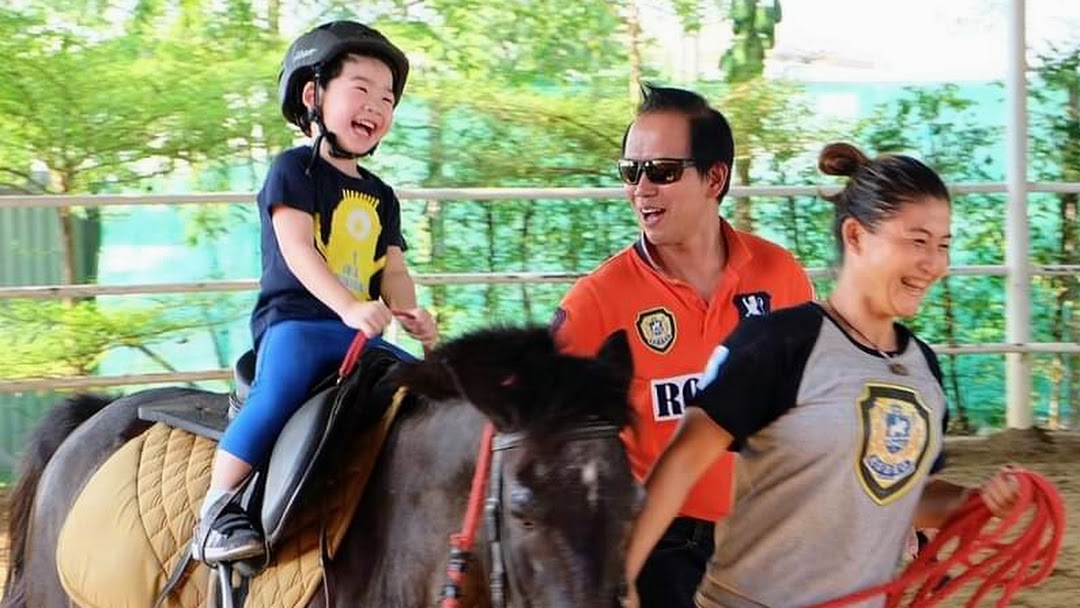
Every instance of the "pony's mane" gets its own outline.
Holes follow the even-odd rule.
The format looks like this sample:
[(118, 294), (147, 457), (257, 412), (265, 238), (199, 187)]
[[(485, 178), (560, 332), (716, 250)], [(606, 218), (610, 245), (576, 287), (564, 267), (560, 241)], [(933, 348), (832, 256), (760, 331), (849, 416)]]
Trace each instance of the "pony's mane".
[(561, 354), (549, 331), (542, 327), (516, 327), (500, 326), (472, 332), (440, 345), (423, 362), (401, 366), (399, 379), (414, 392), (436, 401), (464, 398), (483, 412), (504, 432), (525, 432), (535, 436), (556, 433), (588, 421), (602, 421), (621, 427), (629, 423), (628, 387), (631, 374), (628, 349), (623, 338), (624, 357), (584, 358)]

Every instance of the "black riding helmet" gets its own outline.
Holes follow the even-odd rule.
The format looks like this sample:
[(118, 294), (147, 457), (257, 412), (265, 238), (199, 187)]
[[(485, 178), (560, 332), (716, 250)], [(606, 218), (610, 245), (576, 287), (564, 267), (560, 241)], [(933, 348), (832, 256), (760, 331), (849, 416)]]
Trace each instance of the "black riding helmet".
[(334, 21), (322, 25), (304, 34), (292, 43), (285, 56), (279, 78), (279, 97), (283, 114), (287, 121), (298, 126), (309, 136), (312, 119), (321, 123), (321, 117), (317, 112), (312, 116), (300, 97), (306, 82), (315, 80), (317, 86), (325, 86), (325, 82), (321, 82), (319, 72), (322, 67), (343, 54), (352, 53), (374, 57), (386, 63), (392, 72), (393, 80), (394, 106), (400, 102), (409, 71), (409, 63), (406, 55), (377, 30), (357, 22), (349, 21)]

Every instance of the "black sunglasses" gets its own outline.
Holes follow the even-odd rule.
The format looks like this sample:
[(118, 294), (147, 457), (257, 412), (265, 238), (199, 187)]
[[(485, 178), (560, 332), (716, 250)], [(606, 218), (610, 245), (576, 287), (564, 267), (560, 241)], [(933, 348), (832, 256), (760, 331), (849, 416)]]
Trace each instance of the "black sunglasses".
[(626, 159), (620, 159), (617, 164), (620, 177), (626, 185), (638, 185), (643, 173), (653, 184), (660, 185), (673, 183), (681, 179), (685, 168), (695, 166), (695, 161), (691, 159), (675, 159), (662, 158), (642, 161)]

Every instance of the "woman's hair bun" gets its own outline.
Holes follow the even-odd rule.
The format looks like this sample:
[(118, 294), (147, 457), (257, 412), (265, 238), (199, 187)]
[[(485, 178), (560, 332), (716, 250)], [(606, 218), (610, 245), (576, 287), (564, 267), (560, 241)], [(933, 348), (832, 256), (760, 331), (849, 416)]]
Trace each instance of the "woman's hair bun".
[(834, 142), (825, 146), (819, 155), (818, 164), (819, 169), (823, 174), (850, 177), (861, 167), (871, 162), (870, 158), (857, 147), (851, 144), (843, 142)]

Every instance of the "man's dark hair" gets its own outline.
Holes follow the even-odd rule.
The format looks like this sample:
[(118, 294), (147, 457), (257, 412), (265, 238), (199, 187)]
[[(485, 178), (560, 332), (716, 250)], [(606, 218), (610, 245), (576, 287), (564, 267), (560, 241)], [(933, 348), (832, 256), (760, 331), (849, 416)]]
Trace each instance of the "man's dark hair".
[[(722, 113), (709, 106), (708, 101), (702, 96), (689, 90), (666, 87), (660, 87), (646, 83), (641, 86), (642, 100), (636, 111), (636, 117), (647, 114), (668, 112), (681, 114), (687, 117), (689, 125), (691, 156), (699, 173), (704, 176), (716, 163), (723, 163), (728, 169), (726, 179), (716, 200), (720, 202), (729, 190), (734, 156), (734, 142), (730, 125)], [(625, 153), (626, 139), (630, 128), (629, 124), (622, 139), (622, 149)]]

